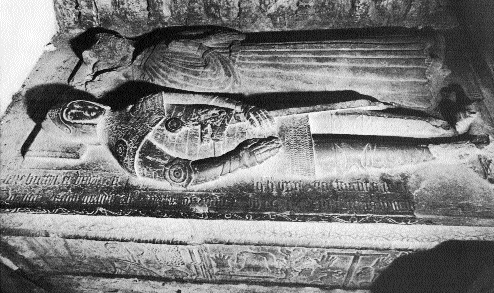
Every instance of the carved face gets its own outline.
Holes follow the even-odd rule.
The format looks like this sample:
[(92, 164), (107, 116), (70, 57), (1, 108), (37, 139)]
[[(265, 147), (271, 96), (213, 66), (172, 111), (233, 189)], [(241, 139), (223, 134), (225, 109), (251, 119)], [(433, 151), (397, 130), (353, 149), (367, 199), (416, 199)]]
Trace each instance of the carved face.
[(94, 73), (102, 70), (113, 69), (130, 64), (132, 57), (133, 47), (131, 41), (123, 37), (107, 33), (100, 33), (96, 35), (97, 42), (89, 49), (83, 52), (82, 55), (84, 62), (88, 65), (93, 66)]
[(52, 109), (48, 112), (47, 119), (43, 122), (42, 127), (58, 137), (62, 137), (68, 140), (88, 144), (98, 144), (100, 140), (97, 134), (97, 127), (103, 119), (105, 114), (109, 108), (105, 106), (92, 102), (81, 100), (76, 100), (59, 106)]

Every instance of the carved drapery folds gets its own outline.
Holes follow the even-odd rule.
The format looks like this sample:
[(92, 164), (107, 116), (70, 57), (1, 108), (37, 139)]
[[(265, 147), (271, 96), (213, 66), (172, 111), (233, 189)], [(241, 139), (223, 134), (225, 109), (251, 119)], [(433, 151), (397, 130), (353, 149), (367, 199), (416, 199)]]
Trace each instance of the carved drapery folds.
[[(214, 1), (163, 2), (105, 1), (76, 1), (77, 19), (70, 25), (70, 1), (56, 1), (59, 16), (66, 20), (65, 29), (82, 28), (95, 23), (102, 27), (90, 29), (70, 40), (70, 56), (80, 60), (71, 73), (65, 68), (59, 79), (86, 91), (81, 99), (74, 98), (82, 92), (69, 90), (70, 98), (62, 104), (48, 103), (44, 119), (36, 119), (37, 126), (21, 145), (22, 168), (13, 167), (16, 158), (6, 160), (9, 167), (1, 176), (10, 198), (18, 198), (32, 185), (37, 186), (36, 192), (49, 194), (58, 185), (68, 203), (85, 192), (69, 188), (70, 184), (88, 189), (129, 187), (124, 191), (112, 192), (107, 198), (130, 198), (144, 186), (150, 189), (143, 193), (143, 201), (135, 204), (164, 203), (160, 215), (170, 213), (179, 195), (187, 202), (179, 203), (181, 212), (208, 211), (227, 218), (228, 207), (235, 207), (235, 213), (248, 217), (274, 211), (282, 213), (294, 210), (310, 213), (320, 210), (329, 213), (349, 212), (406, 215), (413, 213), (413, 191), (417, 186), (408, 181), (409, 172), (434, 163), (474, 170), (474, 178), (492, 179), (491, 148), (476, 151), (469, 139), (473, 123), (480, 121), (479, 107), (456, 96), (447, 67), (445, 40), (440, 33), (427, 30), (373, 30), (319, 31), (312, 35), (303, 31), (277, 33), (271, 31), (310, 27), (308, 22), (299, 27), (286, 23), (284, 27), (235, 30), (243, 25), (166, 27), (151, 31), (155, 26), (150, 22), (135, 31), (132, 26), (138, 24), (142, 16), (158, 21), (155, 8), (168, 6), (171, 20), (183, 8), (188, 11), (184, 20), (197, 18), (202, 10), (222, 14), (229, 4), (246, 8), (246, 1), (223, 3), (225, 7), (216, 6)], [(317, 0), (310, 2), (270, 1), (256, 2), (255, 6), (273, 16), (280, 11), (312, 9), (324, 14)], [(348, 1), (351, 18), (366, 19), (366, 13), (378, 16), (384, 3), (377, 1)], [(377, 199), (378, 204), (351, 206), (352, 196), (338, 196), (344, 193), (373, 202), (373, 192), (390, 195)], [(422, 17), (412, 13), (428, 1), (405, 1), (404, 16)], [(160, 190), (178, 191), (166, 199), (152, 197)], [(220, 199), (235, 194), (231, 202), (214, 200), (209, 192), (218, 191)], [(195, 192), (204, 192), (197, 201), (211, 201), (195, 205), (188, 196)], [(22, 102), (30, 112), (40, 108), (26, 100)], [(317, 205), (305, 204), (306, 196), (316, 196)], [(440, 107), (445, 100), (454, 106), (449, 113)], [(483, 135), (475, 143), (488, 145), (488, 136)], [(124, 23), (119, 12), (133, 10), (124, 16), (131, 22)], [(109, 25), (107, 11), (113, 11), (114, 22)], [(277, 194), (285, 194), (289, 200), (278, 201)], [(343, 4), (331, 10), (347, 11)], [(437, 12), (439, 8), (429, 4), (428, 8)], [(119, 181), (108, 174), (118, 173)], [(119, 28), (118, 33), (107, 28)], [(146, 94), (138, 93), (142, 86)], [(85, 9), (92, 10), (91, 18)]]
[(494, 148), (482, 119), (486, 112), (479, 98), (484, 89), (473, 82), (462, 92), (458, 75), (476, 79), (475, 71), (454, 72), (462, 65), (463, 51), (451, 54), (449, 30), (457, 25), (446, 0), (117, 0), (54, 0), (61, 35), (53, 40), (55, 50), (46, 52), (26, 83), (26, 91), (20, 92), (1, 120), (0, 177), (0, 209), (2, 260), (11, 259), (24, 272), (58, 282), (92, 283), (90, 287), (111, 291), (116, 280), (131, 287), (143, 280), (158, 291), (176, 280), (181, 291), (190, 284), (248, 291), (253, 281), (261, 292), (278, 288), (282, 291), (367, 290), (395, 260), (451, 239), (493, 241)]
[[(133, 39), (102, 28), (91, 29), (70, 41), (71, 48), (80, 59), (69, 79), (70, 84), (86, 89), (100, 98), (103, 104), (79, 100), (53, 106), (42, 124), (45, 133), (67, 142), (102, 146), (136, 182), (149, 182), (162, 188), (199, 189), (217, 184), (230, 187), (238, 182), (242, 184), (265, 177), (298, 178), (305, 180), (329, 178), (342, 174), (378, 173), (388, 169), (416, 166), (436, 159), (427, 146), (441, 144), (468, 131), (477, 114), (474, 108), (459, 104), (448, 120), (436, 110), (443, 96), (439, 93), (447, 86), (446, 78), (450, 72), (444, 64), (445, 47), (442, 35), (427, 31), (409, 31), (392, 35), (384, 33), (339, 35), (321, 31), (317, 38), (294, 33), (274, 34), (244, 34), (226, 27), (165, 27)], [(143, 84), (157, 93), (133, 97), (126, 101), (120, 96), (126, 90)], [(259, 165), (271, 167), (259, 173), (244, 172), (250, 170), (260, 170)], [(396, 141), (372, 137), (401, 137)]]
[(161, 42), (144, 50), (136, 59), (132, 67), (132, 79), (148, 81), (168, 87), (200, 92), (231, 92), (238, 88), (239, 80), (237, 71), (231, 57), (232, 52), (240, 41), (245, 40), (245, 35), (232, 31), (223, 31), (198, 39), (189, 35), (189, 39), (180, 39), (169, 42)]
[[(296, 43), (232, 44), (232, 49), (222, 54), (213, 48), (198, 50), (202, 43), (195, 41), (183, 41), (173, 42), (166, 48), (161, 44), (156, 46), (150, 56), (144, 56), (136, 61), (142, 75), (134, 75), (135, 79), (142, 79), (173, 88), (195, 91), (250, 93), (289, 91), (331, 91), (354, 90), (361, 94), (372, 96), (383, 102), (391, 103), (410, 108), (429, 108), (437, 105), (439, 91), (448, 72), (442, 65), (443, 49), (439, 41), (422, 37), (405, 37), (388, 37), (381, 39), (331, 41), (316, 43)], [(179, 52), (200, 56), (197, 64), (182, 59)]]
[[(116, 71), (122, 74), (117, 77), (121, 80), (140, 80), (155, 83), (166, 87), (197, 92), (217, 92), (251, 94), (256, 93), (279, 92), (339, 91), (350, 90), (372, 97), (380, 101), (402, 107), (425, 110), (433, 110), (440, 101), (439, 92), (445, 86), (444, 81), (450, 71), (444, 66), (444, 42), (441, 36), (428, 33), (420, 33), (398, 36), (381, 36), (362, 38), (328, 38), (316, 41), (305, 40), (279, 42), (259, 41), (249, 41), (245, 35), (235, 31), (219, 28), (212, 29), (194, 28), (177, 33), (163, 31), (165, 36), (142, 49), (142, 43), (151, 42), (144, 39), (136, 39), (134, 43), (130, 43), (124, 48), (136, 47), (133, 53), (134, 59), (130, 64), (122, 64), (120, 60), (129, 60), (128, 55), (112, 62), (107, 56), (112, 49), (117, 55), (122, 53), (116, 46), (109, 46), (104, 53), (100, 45), (108, 43), (108, 39), (115, 39), (115, 35), (108, 33), (96, 34), (97, 43), (91, 48), (87, 48), (82, 54), (89, 73), (84, 84), (89, 86), (89, 90), (97, 94), (110, 90), (116, 77)], [(95, 76), (101, 81), (92, 85), (87, 83)]]

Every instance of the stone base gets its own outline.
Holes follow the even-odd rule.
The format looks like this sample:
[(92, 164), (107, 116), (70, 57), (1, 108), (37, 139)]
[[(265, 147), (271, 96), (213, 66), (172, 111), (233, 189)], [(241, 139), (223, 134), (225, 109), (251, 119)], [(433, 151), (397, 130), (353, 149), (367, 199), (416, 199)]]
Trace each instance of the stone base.
[[(18, 213), (1, 213), (2, 257), (10, 260), (33, 280), (54, 279), (60, 283), (84, 279), (85, 275), (115, 279), (97, 282), (109, 282), (116, 286), (129, 281), (118, 280), (135, 278), (152, 281), (175, 281), (217, 283), (254, 283), (263, 286), (304, 286), (325, 289), (364, 290), (397, 258), (418, 251), (431, 248), (447, 240), (471, 240), (494, 241), (494, 228), (423, 225), (366, 224), (279, 222), (257, 222), (226, 220), (213, 221), (138, 217), (126, 217), (37, 214)], [(153, 287), (158, 283), (145, 281), (145, 286)]]

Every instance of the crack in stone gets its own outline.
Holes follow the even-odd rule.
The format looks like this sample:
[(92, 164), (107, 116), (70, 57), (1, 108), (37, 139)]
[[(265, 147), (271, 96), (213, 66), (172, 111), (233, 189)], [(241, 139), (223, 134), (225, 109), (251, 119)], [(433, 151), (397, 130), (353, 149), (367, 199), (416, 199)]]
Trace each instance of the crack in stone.
[(93, 6), (93, 9), (92, 9), (95, 19), (97, 25), (100, 26), (101, 24), (99, 15), (99, 11), (96, 1), (97, 0), (93, 0), (92, 2)]
[(403, 19), (405, 19), (407, 17), (411, 10), (412, 5), (414, 1), (412, 0), (408, 0), (405, 6), (404, 14), (403, 15)]
[(81, 22), (82, 14), (80, 7), (80, 4), (78, 0), (75, 0), (75, 4), (74, 8), (76, 11), (77, 17), (76, 15), (77, 21), (77, 22), (80, 26)]
[(152, 16), (151, 1), (153, 0), (146, 0), (146, 8), (148, 21), (152, 20)]

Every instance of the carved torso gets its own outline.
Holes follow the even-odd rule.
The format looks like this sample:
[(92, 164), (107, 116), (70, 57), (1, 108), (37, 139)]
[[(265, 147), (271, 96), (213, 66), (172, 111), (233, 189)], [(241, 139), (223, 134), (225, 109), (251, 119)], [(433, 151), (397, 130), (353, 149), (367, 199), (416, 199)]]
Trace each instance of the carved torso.
[(242, 142), (250, 138), (263, 137), (262, 129), (257, 128), (250, 124), (242, 113), (228, 108), (199, 104), (168, 104), (164, 95), (160, 93), (145, 98), (140, 103), (125, 111), (111, 112), (106, 119), (105, 134), (109, 148), (119, 163), (130, 172), (139, 176), (162, 179), (163, 166), (171, 163), (176, 160), (192, 161), (220, 156), (234, 149)]

